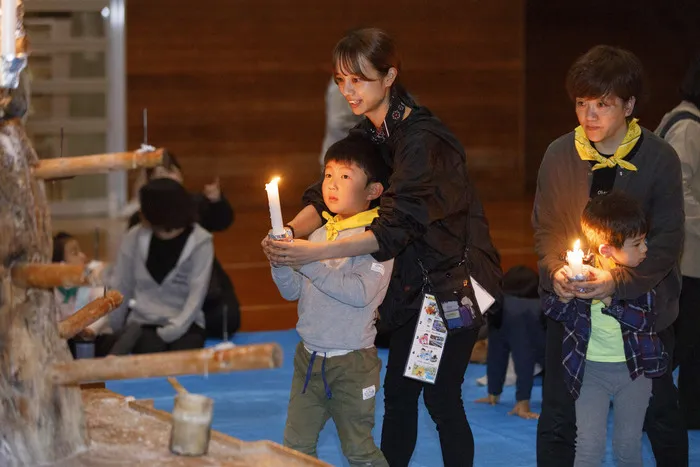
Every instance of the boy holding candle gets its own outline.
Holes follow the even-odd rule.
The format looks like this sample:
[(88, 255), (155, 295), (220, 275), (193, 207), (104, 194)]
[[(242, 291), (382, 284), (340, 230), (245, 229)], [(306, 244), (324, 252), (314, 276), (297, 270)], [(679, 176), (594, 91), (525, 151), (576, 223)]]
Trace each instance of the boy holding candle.
[[(609, 46), (596, 46), (575, 61), (568, 73), (566, 87), (573, 102), (580, 126), (550, 144), (540, 166), (532, 218), (535, 235), (535, 248), (539, 257), (541, 291), (567, 298), (601, 299), (611, 296), (621, 299), (633, 300), (654, 288), (657, 317), (655, 329), (667, 352), (672, 355), (674, 344), (673, 323), (677, 316), (680, 287), (679, 258), (683, 241), (683, 198), (680, 163), (672, 147), (650, 131), (641, 127), (633, 117), (644, 94), (642, 66), (637, 57), (629, 51)], [(570, 242), (581, 235), (581, 214), (589, 199), (614, 190), (625, 192), (640, 203), (650, 223), (647, 239), (649, 247), (646, 261), (634, 268), (618, 267), (610, 271), (596, 269), (591, 280), (574, 284), (568, 280), (561, 255), (570, 247)], [(576, 432), (575, 402), (565, 384), (561, 359), (564, 330), (562, 325), (550, 319), (548, 323), (542, 409), (538, 425), (538, 467), (568, 467), (574, 464)], [(681, 467), (688, 465), (688, 440), (679, 409), (677, 392), (670, 371), (654, 380), (645, 426), (658, 466)]]
[[(283, 297), (288, 300), (299, 300), (297, 329), (302, 339), (297, 347), (294, 359), (294, 372), (284, 436), (284, 445), (315, 457), (318, 435), (328, 419), (332, 418), (337, 428), (343, 452), (352, 466), (389, 466), (373, 439), (375, 396), (378, 389), (381, 363), (373, 343), (376, 335), (375, 321), (378, 307), (384, 298), (392, 273), (393, 260), (378, 262), (368, 255), (308, 263), (297, 269), (272, 265), (272, 276)], [(388, 180), (389, 168), (385, 165), (380, 149), (361, 133), (353, 133), (331, 146), (325, 155), (325, 169), (322, 191), (325, 204), (337, 214), (323, 213), (328, 222), (309, 236), (310, 241), (331, 241), (362, 233), (378, 215), (377, 208), (369, 209), (382, 193)]]
[[(651, 290), (632, 301), (609, 296), (600, 300), (573, 299), (550, 294), (545, 301), (545, 314), (551, 319), (563, 323), (565, 331), (562, 346), (564, 377), (568, 389), (575, 400), (577, 436), (574, 466), (601, 466), (605, 452), (606, 430), (610, 399), (614, 399), (614, 419), (613, 452), (619, 466), (642, 466), (641, 444), (643, 423), (651, 394), (652, 379), (665, 374), (669, 358), (653, 328), (657, 317), (654, 307), (655, 292)], [(620, 266), (634, 268), (644, 261), (647, 252), (646, 237), (647, 228), (645, 214), (636, 200), (620, 192), (614, 192), (591, 199), (585, 209), (581, 221), (583, 231), (591, 249), (595, 250), (596, 266), (601, 270), (610, 271)], [(568, 264), (564, 269), (571, 277), (575, 276)]]

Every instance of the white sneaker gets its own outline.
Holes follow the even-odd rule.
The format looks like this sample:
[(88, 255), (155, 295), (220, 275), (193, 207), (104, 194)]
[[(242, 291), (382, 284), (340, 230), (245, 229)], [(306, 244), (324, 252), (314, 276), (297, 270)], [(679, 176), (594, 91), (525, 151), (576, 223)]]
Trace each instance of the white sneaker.
[[(514, 368), (514, 364), (512, 358), (513, 357), (509, 357), (508, 367), (504, 383), (505, 386), (511, 386), (515, 385), (517, 378)], [(484, 376), (476, 379), (477, 385), (482, 386), (488, 386), (488, 378), (486, 374)]]

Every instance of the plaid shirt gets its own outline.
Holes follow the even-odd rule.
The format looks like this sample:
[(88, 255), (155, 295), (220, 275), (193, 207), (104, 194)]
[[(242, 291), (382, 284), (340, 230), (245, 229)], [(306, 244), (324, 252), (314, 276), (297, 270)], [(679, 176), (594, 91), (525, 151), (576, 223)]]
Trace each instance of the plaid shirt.
[[(664, 374), (667, 368), (669, 357), (657, 335), (653, 330), (656, 317), (653, 307), (655, 291), (651, 291), (635, 300), (624, 301), (613, 298), (610, 306), (602, 308), (602, 313), (612, 317), (619, 321), (621, 327), (623, 343), (627, 366), (632, 380), (643, 375), (650, 378), (658, 377)], [(550, 294), (545, 299), (544, 311), (547, 317), (563, 323), (565, 332), (562, 347), (562, 361), (565, 371), (565, 378), (567, 386), (574, 399), (578, 399), (584, 374), (586, 355), (591, 332), (591, 300), (573, 299), (567, 303), (560, 302), (558, 295)]]

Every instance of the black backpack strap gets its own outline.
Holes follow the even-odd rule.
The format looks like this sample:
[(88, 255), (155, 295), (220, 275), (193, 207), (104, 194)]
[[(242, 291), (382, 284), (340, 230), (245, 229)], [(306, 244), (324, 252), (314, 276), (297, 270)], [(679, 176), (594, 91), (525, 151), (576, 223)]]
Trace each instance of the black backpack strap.
[(665, 139), (665, 137), (668, 132), (674, 125), (680, 121), (685, 120), (692, 120), (700, 124), (700, 116), (688, 111), (681, 111), (672, 115), (666, 124), (660, 130), (658, 136)]

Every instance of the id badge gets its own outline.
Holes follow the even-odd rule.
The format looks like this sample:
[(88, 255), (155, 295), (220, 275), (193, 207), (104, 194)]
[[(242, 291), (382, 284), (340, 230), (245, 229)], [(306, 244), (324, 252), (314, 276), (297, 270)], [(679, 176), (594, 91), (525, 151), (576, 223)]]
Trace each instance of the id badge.
[(447, 328), (440, 315), (437, 302), (435, 296), (431, 294), (425, 294), (420, 311), (412, 344), (403, 376), (427, 383), (434, 384), (436, 380), (442, 355), (447, 338)]
[(447, 327), (452, 330), (461, 328), (468, 329), (481, 326), (482, 321), (479, 312), (474, 305), (473, 301), (467, 295), (463, 295), (459, 301), (455, 300), (444, 301), (440, 301), (438, 305), (442, 308), (443, 314), (447, 323)]

